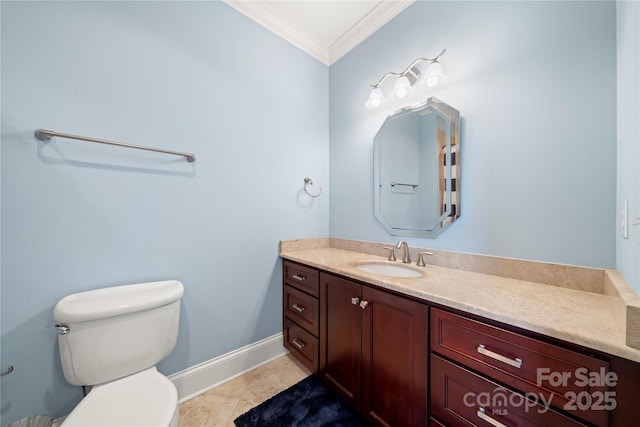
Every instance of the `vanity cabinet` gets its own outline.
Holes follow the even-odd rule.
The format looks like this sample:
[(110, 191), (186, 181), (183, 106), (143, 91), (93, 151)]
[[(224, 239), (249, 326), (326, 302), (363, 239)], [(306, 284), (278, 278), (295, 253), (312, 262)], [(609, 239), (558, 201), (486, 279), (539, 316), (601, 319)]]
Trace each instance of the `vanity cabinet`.
[(373, 425), (392, 427), (420, 426), (449, 427), (467, 426), (490, 427), (516, 426), (573, 427), (627, 427), (638, 424), (640, 417), (640, 363), (559, 340), (540, 333), (525, 330), (442, 305), (423, 302), (418, 299), (284, 259), (283, 264), (283, 331), (285, 347), (330, 387), (341, 395)]
[(370, 422), (380, 426), (425, 426), (427, 422), (427, 362), (428, 309), (425, 304), (414, 300), (327, 273), (320, 272), (320, 375), (327, 384), (340, 394)]
[(314, 269), (286, 261), (283, 264), (283, 334), (284, 346), (302, 363), (312, 372), (318, 374), (319, 364), (319, 272)]
[[(432, 307), (431, 314), (431, 415), (450, 426), (475, 424), (500, 426), (504, 425), (560, 427), (586, 425), (607, 426), (609, 414), (617, 405), (615, 392), (607, 385), (611, 369), (608, 361), (552, 344), (460, 315)], [(562, 415), (559, 411), (569, 414), (575, 419)]]

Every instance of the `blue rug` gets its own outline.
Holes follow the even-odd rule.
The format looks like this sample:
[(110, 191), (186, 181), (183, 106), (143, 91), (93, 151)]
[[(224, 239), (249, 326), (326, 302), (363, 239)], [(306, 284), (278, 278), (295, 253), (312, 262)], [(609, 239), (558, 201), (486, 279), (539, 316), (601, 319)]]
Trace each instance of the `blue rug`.
[(328, 389), (320, 380), (313, 376), (310, 376), (298, 383), (238, 417), (234, 422), (237, 427), (364, 427), (369, 426), (343, 399)]

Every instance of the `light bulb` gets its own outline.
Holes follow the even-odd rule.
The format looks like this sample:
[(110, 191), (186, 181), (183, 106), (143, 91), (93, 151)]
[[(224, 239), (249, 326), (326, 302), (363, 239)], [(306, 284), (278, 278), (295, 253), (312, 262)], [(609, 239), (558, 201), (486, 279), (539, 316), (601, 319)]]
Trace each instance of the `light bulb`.
[(438, 62), (436, 61), (429, 65), (427, 69), (423, 79), (421, 80), (420, 85), (422, 87), (432, 88), (444, 85), (448, 81), (448, 77), (444, 73), (443, 66)]
[(406, 76), (400, 76), (396, 81), (392, 93), (392, 97), (399, 99), (406, 97), (408, 95), (410, 87), (411, 86), (409, 80)]
[(377, 108), (381, 105), (384, 98), (383, 91), (379, 88), (376, 87), (371, 90), (369, 97), (365, 105), (365, 107), (369, 109), (373, 109)]

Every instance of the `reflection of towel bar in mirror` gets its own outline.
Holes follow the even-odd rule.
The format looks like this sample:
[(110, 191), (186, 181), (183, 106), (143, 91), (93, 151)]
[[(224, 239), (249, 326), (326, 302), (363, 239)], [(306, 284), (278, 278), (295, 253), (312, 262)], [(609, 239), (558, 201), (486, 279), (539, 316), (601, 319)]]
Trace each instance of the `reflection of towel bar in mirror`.
[(191, 153), (174, 151), (143, 146), (112, 141), (88, 137), (68, 134), (42, 129), (37, 129), (35, 132), (35, 137), (39, 140), (44, 141), (49, 140), (53, 137), (58, 137), (83, 141), (117, 146), (136, 149), (156, 152), (181, 156), (185, 157), (190, 162), (195, 162), (195, 155)]
[(414, 188), (416, 188), (420, 185), (416, 184), (412, 184), (400, 183), (392, 182), (390, 183), (391, 187), (402, 186), (406, 186)]

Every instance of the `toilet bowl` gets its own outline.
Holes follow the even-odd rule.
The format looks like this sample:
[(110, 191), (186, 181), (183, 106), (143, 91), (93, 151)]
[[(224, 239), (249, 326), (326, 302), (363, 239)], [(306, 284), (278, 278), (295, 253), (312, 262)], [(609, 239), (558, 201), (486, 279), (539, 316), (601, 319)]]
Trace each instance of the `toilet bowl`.
[(141, 427), (176, 427), (178, 423), (178, 395), (174, 384), (157, 370), (155, 365), (169, 354), (175, 346), (178, 330), (180, 300), (183, 294), (183, 285), (177, 281), (163, 281), (121, 286), (73, 294), (60, 300), (54, 310), (63, 372), (68, 382), (75, 385), (92, 385), (91, 390), (62, 422), (62, 427), (118, 427), (122, 426)]
[(178, 427), (178, 400), (176, 388), (170, 380), (153, 368), (141, 372), (109, 383), (95, 386), (61, 424), (65, 427), (120, 427), (129, 426), (134, 427), (155, 426)]

